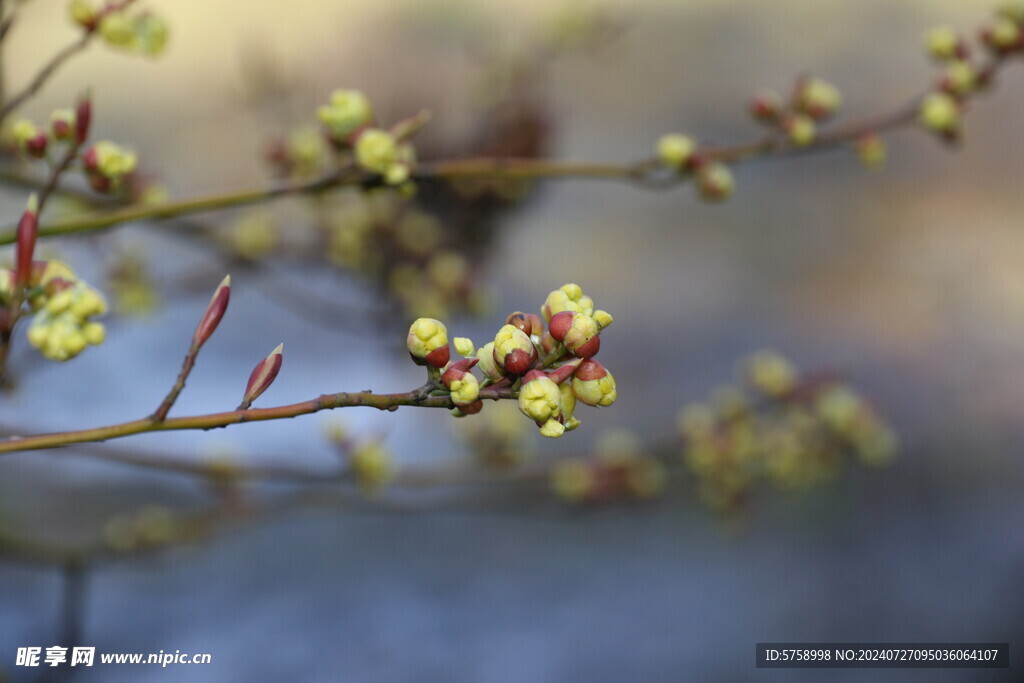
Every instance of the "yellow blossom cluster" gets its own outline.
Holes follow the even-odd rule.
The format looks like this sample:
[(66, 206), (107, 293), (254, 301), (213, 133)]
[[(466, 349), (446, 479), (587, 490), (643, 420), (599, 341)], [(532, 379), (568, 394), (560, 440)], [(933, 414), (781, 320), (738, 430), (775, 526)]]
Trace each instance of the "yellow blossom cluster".
[(740, 512), (760, 483), (766, 482), (784, 490), (801, 490), (835, 478), (852, 459), (870, 466), (885, 465), (896, 451), (896, 436), (865, 399), (846, 384), (827, 377), (804, 376), (786, 359), (775, 352), (759, 352), (742, 361), (739, 382), (719, 388), (707, 401), (687, 405), (679, 412), (678, 427), (684, 443), (683, 455), (686, 464), (696, 477), (700, 498), (713, 509), (724, 513)]

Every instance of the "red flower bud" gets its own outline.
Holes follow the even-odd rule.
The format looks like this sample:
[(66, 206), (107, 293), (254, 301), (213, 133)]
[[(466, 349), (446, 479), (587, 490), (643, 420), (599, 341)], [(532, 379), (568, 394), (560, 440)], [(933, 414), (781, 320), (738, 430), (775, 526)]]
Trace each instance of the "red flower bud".
[(24, 142), (26, 154), (34, 158), (41, 158), (45, 157), (48, 144), (48, 139), (45, 133), (40, 132), (35, 136)]
[(25, 287), (30, 284), (33, 267), (33, 262), (32, 258), (38, 233), (38, 200), (36, 194), (31, 194), (26, 209), (18, 224), (16, 240), (16, 282), (19, 287)]
[(268, 356), (257, 364), (251, 374), (247, 384), (241, 405), (243, 409), (247, 409), (256, 398), (266, 391), (277, 377), (283, 362), (283, 343), (277, 346)]
[(521, 311), (517, 311), (509, 315), (506, 320), (506, 324), (512, 325), (523, 332), (528, 335), (532, 335), (532, 322), (527, 314)]
[(230, 275), (227, 275), (215, 291), (205, 312), (194, 334), (193, 341), (193, 346), (197, 348), (201, 347), (215, 331), (227, 308), (230, 296)]

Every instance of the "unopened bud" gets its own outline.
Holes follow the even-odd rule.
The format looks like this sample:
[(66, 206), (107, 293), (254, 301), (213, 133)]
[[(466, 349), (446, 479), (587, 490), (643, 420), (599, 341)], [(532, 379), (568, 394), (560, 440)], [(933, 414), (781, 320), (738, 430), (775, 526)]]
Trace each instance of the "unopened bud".
[(447, 364), (450, 358), (450, 348), (448, 344), (447, 331), (445, 325), (436, 319), (428, 318), (419, 318), (411, 325), (407, 338), (407, 347), (413, 360), (419, 365), (429, 365), (436, 368), (440, 368)]
[(528, 335), (513, 325), (505, 324), (498, 332), (494, 341), (493, 357), (496, 364), (508, 373), (515, 375), (522, 375), (526, 373), (537, 359), (538, 355), (536, 348)]
[(88, 137), (91, 123), (92, 111), (91, 97), (87, 92), (79, 101), (76, 108), (75, 117), (75, 136), (76, 142), (80, 145), (84, 143)]
[(784, 128), (790, 143), (797, 147), (804, 147), (808, 146), (814, 142), (816, 135), (816, 126), (815, 121), (811, 116), (807, 115), (798, 114), (787, 118)]
[(964, 42), (954, 29), (947, 26), (941, 26), (929, 30), (925, 37), (925, 45), (928, 53), (933, 57), (942, 61), (966, 57), (966, 46)]
[(283, 362), (283, 343), (277, 346), (268, 356), (257, 364), (250, 375), (241, 404), (242, 409), (247, 409), (256, 398), (266, 391), (277, 377)]
[(691, 158), (696, 150), (696, 144), (694, 140), (686, 135), (671, 133), (662, 136), (657, 142), (656, 149), (658, 159), (664, 164), (676, 169), (681, 169)]
[(796, 94), (796, 105), (799, 110), (817, 121), (823, 120), (830, 117), (838, 110), (842, 103), (842, 96), (840, 92), (834, 85), (820, 78), (808, 78), (800, 85)]
[(478, 401), (479, 397), (479, 383), (476, 377), (472, 374), (471, 369), (479, 361), (475, 358), (464, 359), (453, 364), (441, 375), (441, 379), (445, 386), (449, 389), (451, 398), (455, 406), (466, 412), (465, 408)]
[(769, 122), (773, 122), (777, 120), (782, 110), (783, 105), (781, 96), (775, 90), (762, 90), (753, 96), (750, 101), (748, 107), (751, 116), (760, 121)]
[(67, 140), (73, 138), (75, 134), (75, 111), (71, 109), (59, 109), (52, 112), (50, 119), (50, 127), (52, 136), (56, 140)]
[(193, 348), (197, 349), (201, 347), (215, 331), (227, 309), (230, 297), (230, 275), (227, 275), (215, 291), (193, 336)]
[(476, 349), (471, 339), (464, 337), (456, 337), (453, 341), (454, 348), (458, 354), (468, 358), (476, 355)]
[(542, 427), (542, 435), (554, 437), (560, 436), (565, 427), (557, 422), (561, 408), (561, 393), (558, 385), (540, 371), (533, 370), (528, 373), (520, 390), (518, 401), (521, 412)]
[(732, 173), (724, 163), (712, 161), (701, 166), (697, 174), (697, 188), (701, 197), (708, 201), (721, 201), (730, 197), (734, 191), (734, 181)]
[(29, 286), (32, 274), (33, 257), (38, 231), (38, 199), (36, 195), (31, 194), (27, 203), (26, 209), (19, 222), (16, 237), (16, 282), (19, 287)]
[(856, 152), (859, 160), (866, 167), (872, 170), (876, 170), (880, 168), (884, 165), (887, 155), (887, 147), (885, 142), (877, 133), (868, 133), (859, 137), (856, 143)]
[(499, 380), (505, 376), (505, 370), (497, 365), (494, 356), (494, 342), (489, 342), (477, 351), (477, 358), (479, 361), (479, 367), (487, 378), (493, 381)]
[(591, 406), (610, 406), (617, 399), (617, 389), (613, 376), (597, 361), (589, 359), (581, 363), (574, 374), (571, 385), (574, 393), (581, 402)]
[(945, 93), (932, 93), (925, 97), (920, 106), (919, 113), (919, 121), (928, 129), (945, 134), (954, 134), (960, 130), (960, 108), (956, 101), (949, 95)]

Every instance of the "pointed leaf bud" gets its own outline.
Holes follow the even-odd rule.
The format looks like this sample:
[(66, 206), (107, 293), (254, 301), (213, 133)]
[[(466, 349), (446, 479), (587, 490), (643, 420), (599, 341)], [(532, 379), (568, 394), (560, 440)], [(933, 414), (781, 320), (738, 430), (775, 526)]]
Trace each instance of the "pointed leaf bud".
[(568, 379), (572, 377), (580, 363), (582, 362), (581, 359), (575, 359), (562, 365), (558, 368), (548, 373), (548, 377), (552, 379), (555, 383), (560, 385)]
[(30, 284), (32, 272), (32, 257), (34, 252), (38, 231), (38, 199), (36, 194), (31, 194), (28, 200), (26, 208), (18, 224), (16, 239), (17, 262), (16, 267), (16, 282), (19, 287), (24, 287)]
[(270, 354), (256, 365), (249, 378), (241, 404), (243, 409), (247, 409), (256, 398), (266, 391), (277, 377), (283, 362), (283, 343), (277, 346)]
[(447, 330), (444, 324), (434, 318), (419, 318), (411, 325), (407, 338), (407, 347), (414, 362), (419, 365), (429, 365), (436, 368), (440, 368), (447, 364), (450, 358), (450, 348), (448, 344)]
[(600, 362), (588, 359), (583, 361), (576, 370), (571, 383), (573, 392), (580, 401), (591, 406), (610, 406), (617, 399), (617, 391), (614, 379)]
[(215, 331), (227, 309), (230, 297), (230, 275), (227, 275), (215, 291), (193, 336), (193, 348), (198, 349), (204, 344)]
[(536, 348), (528, 335), (516, 327), (510, 324), (506, 324), (500, 329), (495, 338), (494, 343), (493, 357), (496, 364), (508, 373), (515, 375), (521, 375), (527, 372), (537, 359), (538, 355)]
[(79, 146), (84, 143), (89, 135), (92, 113), (91, 95), (87, 92), (79, 101), (76, 108), (74, 121), (76, 142)]

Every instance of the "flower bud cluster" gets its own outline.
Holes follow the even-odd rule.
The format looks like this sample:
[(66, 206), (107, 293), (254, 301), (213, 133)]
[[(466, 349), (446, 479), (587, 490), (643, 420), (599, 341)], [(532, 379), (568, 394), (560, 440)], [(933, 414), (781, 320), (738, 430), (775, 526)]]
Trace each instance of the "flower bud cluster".
[(966, 38), (947, 26), (934, 28), (925, 35), (925, 46), (928, 54), (942, 66), (944, 70), (934, 89), (921, 100), (918, 109), (918, 122), (947, 142), (956, 142), (962, 135), (962, 121), (963, 113), (970, 98), (990, 83), (996, 63), (1010, 56), (1024, 54), (1024, 14), (1016, 4), (1010, 3), (1000, 7), (995, 14), (979, 32), (979, 42), (992, 59), (986, 64), (974, 56), (976, 51)]
[(834, 85), (820, 78), (807, 76), (799, 78), (787, 104), (777, 92), (770, 90), (764, 90), (752, 96), (748, 108), (751, 116), (756, 120), (776, 130), (785, 137), (789, 144), (796, 147), (807, 147), (816, 141), (818, 133), (818, 125), (834, 116), (842, 105), (842, 95)]
[[(79, 355), (87, 346), (102, 344), (105, 338), (105, 327), (94, 319), (107, 311), (107, 304), (100, 293), (75, 275), (69, 267), (58, 261), (34, 261), (28, 283), (29, 303), (34, 315), (26, 333), (29, 341), (46, 359), (64, 361)], [(0, 300), (9, 300), (14, 294), (16, 283), (15, 271), (0, 268)]]
[(115, 515), (108, 520), (103, 529), (103, 536), (107, 546), (114, 552), (126, 553), (144, 550), (150, 550), (170, 544), (182, 537), (186, 532), (183, 522), (168, 508), (156, 505), (149, 505), (134, 513)]
[(665, 466), (659, 459), (645, 453), (639, 438), (631, 432), (622, 429), (603, 433), (596, 444), (596, 457), (562, 459), (550, 471), (550, 485), (555, 495), (568, 503), (606, 503), (615, 501), (646, 500), (656, 497), (662, 493), (666, 479)]
[[(456, 351), (465, 358), (452, 361), (446, 326), (437, 319), (420, 318), (411, 325), (407, 338), (407, 347), (414, 362), (433, 368), (453, 403), (453, 414), (460, 417), (482, 410), (481, 390), (491, 384), (517, 390), (520, 411), (535, 422), (543, 436), (558, 437), (580, 425), (574, 414), (577, 401), (592, 406), (610, 406), (617, 397), (616, 384), (611, 374), (594, 357), (600, 346), (600, 331), (612, 323), (612, 315), (594, 308), (593, 302), (577, 284), (568, 284), (549, 294), (541, 309), (542, 316), (517, 312), (510, 314), (493, 339), (479, 349), (468, 338), (456, 338)], [(484, 378), (481, 382), (471, 372), (478, 366)]]
[(416, 208), (392, 190), (381, 188), (365, 192), (339, 193), (324, 216), (322, 227), (327, 257), (337, 266), (354, 272), (379, 287), (398, 304), (398, 308), (407, 315), (445, 318), (452, 310), (479, 309), (482, 295), (479, 287), (474, 286), (473, 270), (464, 252), (466, 245), (445, 245), (445, 232), (440, 222), (431, 214)]
[(91, 187), (99, 193), (109, 193), (117, 191), (121, 187), (124, 180), (137, 169), (137, 158), (134, 153), (111, 141), (100, 141), (90, 146), (82, 155), (82, 162)]
[(726, 164), (701, 149), (696, 141), (689, 136), (677, 133), (669, 133), (660, 137), (655, 146), (656, 155), (659, 162), (674, 173), (682, 175), (693, 175), (699, 196), (706, 201), (723, 201), (733, 194), (735, 184), (732, 172)]
[(896, 451), (896, 436), (865, 400), (849, 386), (829, 378), (801, 375), (787, 359), (773, 352), (759, 352), (741, 362), (739, 382), (719, 388), (708, 401), (686, 405), (679, 414), (678, 426), (684, 443), (684, 460), (697, 479), (700, 498), (713, 510), (735, 514), (745, 506), (760, 484), (767, 483), (784, 490), (802, 490), (835, 478), (851, 459), (873, 467), (887, 463)]
[(136, 12), (129, 9), (127, 2), (112, 2), (100, 3), (93, 0), (69, 0), (68, 11), (71, 20), (88, 32), (97, 32), (104, 42), (112, 48), (154, 57), (159, 56), (165, 50), (168, 37), (168, 28), (163, 19), (146, 10)]

